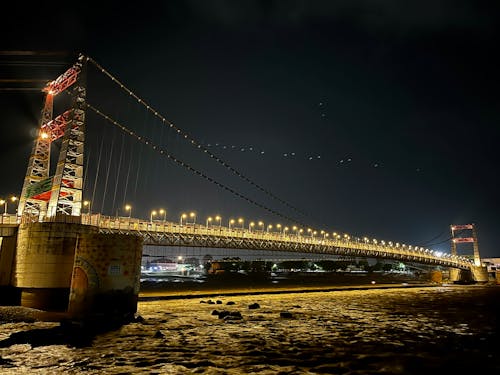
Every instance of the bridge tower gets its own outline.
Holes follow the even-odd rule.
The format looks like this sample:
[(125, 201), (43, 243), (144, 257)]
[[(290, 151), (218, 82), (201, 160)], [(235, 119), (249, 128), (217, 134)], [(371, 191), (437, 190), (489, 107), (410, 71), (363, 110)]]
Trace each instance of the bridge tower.
[[(480, 266), (481, 262), (478, 245), (476, 229), (474, 224), (463, 224), (459, 225), (450, 225), (452, 239), (451, 244), (451, 255), (457, 255), (457, 244), (469, 243), (473, 243), (473, 258), (475, 266)], [(469, 232), (466, 236), (461, 235), (457, 237), (457, 232), (461, 233), (464, 230)]]
[[(48, 83), (42, 91), (45, 93), (45, 101), (41, 114), (40, 127), (31, 152), (19, 202), (18, 211), (18, 216), (32, 216), (41, 221), (47, 220), (56, 221), (58, 217), (68, 215), (80, 217), (82, 207), (82, 196), (84, 169), (85, 100), (86, 96), (85, 77), (85, 70), (86, 60), (84, 56), (80, 56), (75, 64), (55, 80)], [(72, 97), (72, 107), (53, 119), (53, 102), (55, 96), (70, 88)], [(50, 176), (50, 156), (52, 143), (61, 138), (59, 155), (54, 175)]]

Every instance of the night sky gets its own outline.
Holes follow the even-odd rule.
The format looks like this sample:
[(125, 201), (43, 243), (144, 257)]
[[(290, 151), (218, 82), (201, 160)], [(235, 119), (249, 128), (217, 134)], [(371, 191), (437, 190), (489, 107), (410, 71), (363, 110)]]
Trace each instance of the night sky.
[[(201, 223), (209, 215), (222, 214), (225, 225), (230, 217), (284, 224), (298, 222), (318, 230), (336, 231), (449, 251), (450, 224), (476, 223), (481, 257), (500, 257), (498, 229), (500, 225), (498, 192), (499, 90), (499, 3), (495, 1), (216, 1), (110, 2), (55, 5), (14, 3), (0, 25), (0, 162), (1, 170), (0, 197), (19, 195), (44, 99), (40, 87), (66, 70), (81, 52), (91, 57), (173, 124), (278, 200), (250, 185), (161, 125), (153, 115), (120, 97), (105, 93), (113, 85), (102, 75), (89, 72), (88, 101), (161, 144), (176, 156), (252, 201), (248, 202), (171, 162), (136, 145), (123, 154), (119, 145), (133, 145), (93, 113), (88, 113), (90, 164), (96, 161), (100, 140), (105, 139), (107, 151), (122, 156), (121, 180), (128, 174), (128, 188), (109, 182), (108, 214), (119, 210), (125, 202), (132, 204), (134, 216), (149, 217), (150, 210), (166, 207), (169, 219), (177, 221), (181, 212), (195, 210)], [(141, 177), (137, 184), (136, 163)]]

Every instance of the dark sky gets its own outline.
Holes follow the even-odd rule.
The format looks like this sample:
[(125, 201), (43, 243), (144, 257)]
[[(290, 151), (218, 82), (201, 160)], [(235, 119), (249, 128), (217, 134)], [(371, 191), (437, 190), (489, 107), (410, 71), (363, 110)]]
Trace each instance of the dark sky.
[[(498, 189), (499, 93), (499, 3), (495, 1), (345, 1), (225, 1), (111, 2), (51, 5), (16, 4), (2, 16), (0, 54), (0, 163), (2, 170), (0, 197), (19, 195), (43, 99), (41, 92), (11, 89), (43, 87), (43, 80), (54, 79), (75, 61), (79, 52), (93, 58), (162, 115), (259, 186), (280, 199), (274, 199), (236, 177), (169, 130), (161, 130), (155, 117), (105, 93), (105, 77), (89, 78), (88, 101), (127, 122), (165, 146), (169, 151), (268, 210), (262, 209), (223, 190), (167, 160), (131, 145), (130, 154), (136, 155), (123, 197), (111, 180), (107, 192), (113, 195), (110, 211), (119, 210), (122, 201), (132, 203), (135, 216), (148, 217), (152, 208), (167, 207), (170, 220), (177, 220), (182, 211), (196, 210), (199, 222), (218, 212), (226, 220), (231, 217), (286, 224), (283, 215), (319, 230), (338, 231), (449, 251), (449, 224), (476, 223), (482, 257), (500, 256), (498, 231), (500, 227)], [(99, 140), (106, 139), (106, 149), (120, 155), (120, 143), (130, 145), (93, 114), (88, 114), (89, 144), (95, 140), (89, 161), (96, 160)], [(134, 166), (140, 158), (140, 182), (133, 181)], [(121, 168), (123, 180), (127, 167), (113, 161), (113, 168)], [(30, 78), (42, 81), (19, 82)]]

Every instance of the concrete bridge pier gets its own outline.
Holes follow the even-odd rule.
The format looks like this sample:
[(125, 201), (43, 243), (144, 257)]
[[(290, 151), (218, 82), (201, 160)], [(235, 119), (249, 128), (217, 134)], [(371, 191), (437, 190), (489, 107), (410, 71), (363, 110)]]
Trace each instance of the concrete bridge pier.
[(78, 320), (105, 317), (127, 317), (136, 313), (140, 283), (140, 265), (142, 254), (142, 238), (134, 235), (100, 234), (97, 227), (75, 223), (45, 222), (23, 224), (19, 226), (15, 251), (11, 262), (10, 285), (19, 292), (19, 305), (62, 314), (66, 318)]
[(464, 269), (450, 268), (450, 282), (457, 283), (484, 283), (488, 282), (488, 276), (486, 267), (478, 266), (473, 266), (469, 269), (465, 270)]
[(13, 264), (15, 257), (17, 238), (17, 226), (11, 225), (2, 225), (0, 228), (0, 288), (1, 304), (11, 305), (15, 305), (19, 303), (19, 293), (11, 284)]

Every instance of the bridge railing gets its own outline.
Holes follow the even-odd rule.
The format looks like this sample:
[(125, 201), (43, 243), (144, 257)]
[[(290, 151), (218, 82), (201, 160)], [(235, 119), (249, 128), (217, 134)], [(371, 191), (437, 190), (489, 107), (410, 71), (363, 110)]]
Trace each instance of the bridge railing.
[[(437, 253), (431, 250), (418, 247), (381, 242), (376, 243), (356, 237), (350, 238), (335, 238), (307, 236), (296, 233), (284, 232), (274, 232), (265, 230), (237, 228), (231, 228), (218, 225), (182, 224), (169, 221), (150, 221), (129, 217), (117, 217), (97, 214), (83, 214), (79, 216), (62, 215), (50, 218), (45, 218), (40, 221), (47, 221), (79, 223), (96, 226), (104, 230), (110, 230), (125, 233), (139, 233), (150, 238), (163, 234), (173, 234), (181, 236), (206, 236), (214, 238), (224, 238), (229, 241), (240, 240), (266, 241), (268, 243), (284, 244), (289, 243), (291, 248), (299, 246), (302, 250), (316, 248), (324, 249), (333, 248), (358, 250), (375, 255), (392, 257), (396, 259), (400, 258), (425, 260), (441, 264), (454, 264), (464, 267), (469, 267), (473, 265), (473, 260), (454, 255)], [(39, 221), (39, 216), (25, 215), (21, 218), (15, 215), (5, 214), (0, 217), (0, 224), (9, 225)]]
[(0, 224), (7, 224), (11, 225), (18, 224), (20, 220), (20, 219), (17, 215), (13, 214), (1, 214), (0, 217)]
[(391, 255), (396, 258), (403, 256), (407, 258), (424, 259), (429, 261), (454, 263), (464, 266), (468, 266), (471, 260), (447, 254), (439, 254), (431, 250), (418, 247), (388, 243), (375, 243), (356, 238), (338, 238), (334, 239), (300, 235), (288, 232), (271, 232), (263, 230), (250, 230), (242, 228), (232, 228), (214, 225), (210, 226), (195, 224), (180, 224), (168, 221), (149, 221), (126, 217), (115, 217), (96, 214), (82, 219), (82, 223), (87, 223), (111, 230), (125, 232), (136, 232), (150, 235), (158, 235), (162, 233), (186, 235), (206, 236), (231, 239), (274, 241), (274, 242), (327, 247), (353, 249), (384, 255)]

